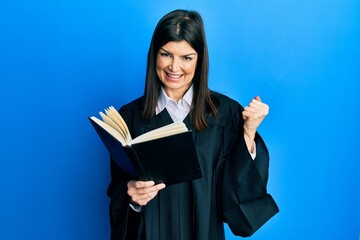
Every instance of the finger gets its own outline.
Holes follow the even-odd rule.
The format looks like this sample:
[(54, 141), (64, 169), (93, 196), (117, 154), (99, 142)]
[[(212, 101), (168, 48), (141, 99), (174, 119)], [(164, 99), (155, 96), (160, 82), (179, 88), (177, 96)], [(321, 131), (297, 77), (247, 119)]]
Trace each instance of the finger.
[(149, 195), (153, 195), (155, 194), (156, 196), (157, 192), (158, 192), (163, 189), (165, 188), (165, 184), (157, 184), (159, 185), (155, 185), (155, 186), (143, 189), (141, 190), (147, 190), (143, 192), (145, 193), (144, 194), (145, 196), (151, 194)]
[(152, 181), (129, 181), (127, 184), (128, 189), (127, 191), (128, 195), (132, 197), (133, 196), (146, 193), (146, 190), (143, 190), (150, 187), (154, 185), (155, 183)]
[(269, 106), (267, 104), (260, 102), (251, 102), (249, 105), (249, 109), (248, 109), (249, 111), (262, 113), (263, 115), (267, 115), (267, 114), (269, 111)]
[(161, 190), (165, 188), (167, 186), (163, 183), (161, 183), (154, 186), (159, 190)]
[(150, 193), (146, 195), (136, 195), (131, 197), (131, 202), (133, 202), (143, 206), (144, 205), (145, 205), (152, 199), (157, 195), (157, 191), (156, 193)]
[(249, 104), (249, 106), (256, 107), (264, 106), (263, 105), (263, 103), (255, 99), (253, 99)]
[(242, 114), (243, 115), (243, 119), (246, 120), (254, 120), (258, 119), (259, 115), (257, 112), (244, 111)]
[(129, 187), (138, 188), (143, 188), (150, 187), (155, 185), (155, 182), (153, 181), (129, 181), (128, 184), (128, 189)]
[(148, 195), (148, 197), (144, 198), (137, 198), (139, 199), (135, 198), (137, 197), (131, 198), (131, 201), (136, 203), (142, 206), (148, 205), (147, 204), (148, 202), (154, 198), (157, 194), (157, 192), (152, 195)]
[(265, 115), (265, 111), (260, 109), (252, 108), (250, 108), (245, 111), (243, 111), (243, 119), (250, 119), (255, 120), (264, 116)]
[(249, 106), (247, 106), (244, 108), (244, 112), (256, 112), (257, 110), (257, 108)]
[(149, 193), (158, 191), (164, 188), (165, 188), (165, 184), (160, 184), (147, 186), (148, 184), (152, 184), (150, 183), (140, 182), (138, 183), (134, 183), (136, 186), (136, 184), (141, 185), (147, 185), (144, 187), (136, 187), (128, 186), (128, 190), (127, 192), (129, 196), (141, 195), (145, 194), (145, 195)]
[(264, 118), (268, 113), (268, 110), (264, 109), (250, 109), (247, 111), (243, 111), (242, 115), (244, 120), (255, 120)]
[(165, 188), (165, 184), (159, 184), (157, 185), (152, 187), (146, 188), (147, 191), (143, 193), (139, 193), (141, 192), (145, 189), (140, 189), (136, 194), (132, 195), (130, 195), (131, 197), (131, 201), (135, 202), (141, 205), (146, 205), (146, 203), (155, 197), (161, 189)]
[(262, 102), (255, 99), (253, 99), (249, 104), (250, 108), (251, 107), (259, 108), (268, 106), (268, 105)]
[(165, 188), (165, 184), (161, 183), (162, 184), (158, 184), (153, 186), (141, 188), (136, 189), (138, 195), (139, 194), (145, 194), (153, 192), (156, 192), (164, 188)]

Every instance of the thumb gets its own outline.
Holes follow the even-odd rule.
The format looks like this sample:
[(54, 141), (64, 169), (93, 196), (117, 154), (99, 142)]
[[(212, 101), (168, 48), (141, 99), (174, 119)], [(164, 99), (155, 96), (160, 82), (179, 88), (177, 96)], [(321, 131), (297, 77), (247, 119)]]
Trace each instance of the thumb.
[(257, 96), (253, 99), (260, 101), (261, 103), (261, 100), (259, 96)]

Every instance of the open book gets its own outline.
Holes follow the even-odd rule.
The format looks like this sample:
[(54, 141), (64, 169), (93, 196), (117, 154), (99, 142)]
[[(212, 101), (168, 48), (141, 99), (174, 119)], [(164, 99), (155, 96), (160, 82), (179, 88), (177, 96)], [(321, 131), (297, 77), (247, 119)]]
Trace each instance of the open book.
[(134, 144), (147, 141), (169, 136), (174, 135), (180, 133), (187, 132), (188, 130), (186, 126), (183, 122), (179, 122), (173, 123), (157, 129), (153, 130), (141, 135), (136, 138), (132, 139), (128, 128), (125, 122), (121, 116), (115, 108), (112, 106), (105, 110), (105, 114), (101, 112), (99, 113), (103, 121), (93, 116), (89, 118), (94, 121), (108, 132), (120, 142), (124, 146), (130, 146)]
[(113, 160), (124, 170), (131, 176), (143, 180), (152, 180), (158, 183), (163, 182), (168, 185), (192, 180), (201, 177), (201, 172), (191, 131), (189, 131), (183, 122), (176, 122), (145, 133), (133, 139), (125, 122), (121, 116), (115, 108), (109, 107), (104, 113), (100, 112), (101, 120), (93, 116), (89, 118), (96, 131), (109, 152)]

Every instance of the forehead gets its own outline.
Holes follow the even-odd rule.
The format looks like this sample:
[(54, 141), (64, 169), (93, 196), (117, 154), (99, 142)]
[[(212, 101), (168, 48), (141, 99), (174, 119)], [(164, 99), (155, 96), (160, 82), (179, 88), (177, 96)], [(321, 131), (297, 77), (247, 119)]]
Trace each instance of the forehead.
[(182, 55), (192, 54), (196, 54), (196, 52), (187, 41), (183, 40), (181, 41), (171, 41), (167, 43), (163, 46), (160, 48), (162, 49), (169, 52), (173, 54)]

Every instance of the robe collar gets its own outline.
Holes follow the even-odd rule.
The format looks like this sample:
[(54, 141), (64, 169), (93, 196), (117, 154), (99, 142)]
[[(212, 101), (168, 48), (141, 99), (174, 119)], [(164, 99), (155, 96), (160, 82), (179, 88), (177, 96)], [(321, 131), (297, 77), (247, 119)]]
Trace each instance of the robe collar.
[[(156, 114), (157, 114), (164, 110), (169, 103), (171, 101), (175, 101), (168, 96), (162, 86), (161, 89), (159, 97), (156, 108)], [(179, 101), (184, 101), (183, 105), (184, 104), (186, 104), (191, 107), (192, 102), (193, 98), (193, 85), (191, 85), (184, 95)]]

